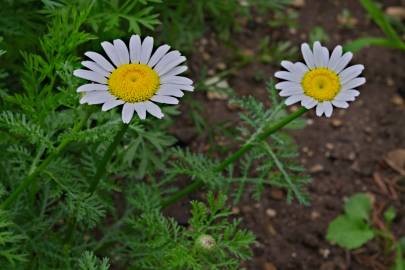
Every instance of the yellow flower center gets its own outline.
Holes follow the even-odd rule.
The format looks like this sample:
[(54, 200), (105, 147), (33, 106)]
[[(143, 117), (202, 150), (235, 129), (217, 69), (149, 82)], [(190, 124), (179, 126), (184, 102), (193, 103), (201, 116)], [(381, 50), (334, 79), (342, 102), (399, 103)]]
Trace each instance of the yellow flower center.
[(337, 74), (333, 71), (327, 68), (315, 68), (317, 69), (310, 70), (306, 72), (301, 82), (303, 88), (306, 95), (311, 97), (318, 101), (329, 101), (333, 100), (335, 96), (339, 93), (341, 87), (339, 78)]
[(126, 102), (133, 103), (138, 102), (145, 101), (149, 99), (155, 94), (158, 89), (160, 82), (158, 74), (151, 68), (145, 64), (124, 64), (115, 69), (110, 76), (108, 80), (109, 92), (116, 97)]

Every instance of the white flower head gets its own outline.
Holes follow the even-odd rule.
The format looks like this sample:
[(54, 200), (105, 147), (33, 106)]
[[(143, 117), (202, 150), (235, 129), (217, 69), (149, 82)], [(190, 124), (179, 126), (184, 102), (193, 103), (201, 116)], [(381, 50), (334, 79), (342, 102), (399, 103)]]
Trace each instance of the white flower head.
[(106, 111), (123, 104), (122, 115), (123, 123), (130, 123), (135, 111), (140, 119), (145, 119), (148, 113), (160, 119), (164, 116), (160, 108), (154, 103), (178, 104), (178, 98), (184, 95), (183, 91), (194, 91), (192, 80), (179, 75), (187, 70), (187, 66), (181, 64), (187, 59), (177, 51), (170, 51), (170, 46), (162, 45), (152, 54), (154, 41), (152, 37), (147, 37), (142, 41), (139, 35), (133, 35), (130, 39), (129, 50), (123, 40), (117, 39), (111, 43), (107, 41), (100, 43), (109, 59), (98, 53), (94, 52), (86, 52), (85, 55), (92, 61), (83, 61), (82, 65), (88, 69), (75, 70), (73, 75), (91, 81), (91, 83), (81, 85), (76, 91), (85, 93), (79, 102), (83, 104), (103, 104), (102, 110)]
[(331, 55), (326, 47), (323, 47), (318, 41), (313, 44), (313, 50), (305, 43), (301, 45), (301, 50), (306, 64), (299, 62), (293, 63), (289, 61), (282, 61), (281, 64), (287, 71), (279, 71), (275, 73), (275, 77), (286, 80), (277, 84), (275, 89), (280, 89), (280, 96), (287, 97), (285, 104), (290, 105), (299, 102), (306, 108), (309, 109), (316, 107), (316, 115), (330, 117), (333, 111), (333, 106), (340, 108), (346, 108), (349, 106), (348, 101), (353, 101), (360, 93), (356, 88), (364, 84), (367, 81), (362, 77), (358, 77), (364, 69), (363, 65), (354, 65), (346, 68), (346, 67), (354, 55), (350, 52), (343, 53), (341, 46), (336, 46)]

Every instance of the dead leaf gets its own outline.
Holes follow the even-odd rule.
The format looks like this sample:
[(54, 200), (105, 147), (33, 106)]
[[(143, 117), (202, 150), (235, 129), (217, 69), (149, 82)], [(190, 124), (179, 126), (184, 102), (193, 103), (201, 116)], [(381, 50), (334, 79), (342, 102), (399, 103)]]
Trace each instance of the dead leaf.
[(405, 176), (405, 149), (398, 149), (391, 151), (386, 155), (384, 159), (387, 164), (394, 170), (401, 174), (403, 176)]
[(375, 172), (373, 174), (373, 179), (376, 184), (379, 188), (382, 193), (386, 195), (390, 194), (388, 193), (388, 189), (386, 185), (382, 179), (382, 178), (379, 173)]

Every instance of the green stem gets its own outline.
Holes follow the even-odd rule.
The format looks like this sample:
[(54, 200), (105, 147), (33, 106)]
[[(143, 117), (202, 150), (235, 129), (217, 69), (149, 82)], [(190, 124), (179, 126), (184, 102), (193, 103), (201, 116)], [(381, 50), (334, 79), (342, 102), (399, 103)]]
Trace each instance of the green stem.
[[(90, 183), (88, 190), (89, 196), (90, 196), (95, 192), (100, 181), (106, 172), (106, 166), (112, 155), (114, 151), (120, 142), (122, 138), (129, 126), (129, 124), (123, 124), (119, 130), (116, 134), (112, 142), (108, 147), (104, 154), (101, 160), (97, 163), (96, 172)], [(72, 216), (68, 221), (68, 227), (65, 240), (66, 244), (66, 252), (69, 250), (70, 244), (72, 240), (74, 231), (76, 226), (76, 222)]]
[[(35, 169), (33, 172), (28, 174), (28, 175), (21, 183), (4, 202), (0, 205), (0, 209), (5, 209), (9, 207), (27, 187), (31, 185), (37, 178), (36, 178), (42, 171), (46, 169), (50, 162), (56, 158), (72, 140), (70, 136), (64, 138), (56, 149), (37, 167)], [(78, 132), (87, 121), (90, 116), (91, 112), (87, 110), (85, 117), (78, 123), (72, 128), (72, 133)]]
[[(273, 125), (264, 128), (253, 135), (242, 147), (220, 163), (214, 170), (216, 172), (220, 172), (233, 163), (243, 155), (251, 149), (252, 149), (256, 142), (265, 140), (271, 135), (295, 119), (299, 117), (309, 110), (302, 107), (294, 112), (281, 119)], [(203, 180), (197, 180), (184, 188), (180, 190), (167, 199), (162, 202), (161, 207), (165, 208), (176, 202), (180, 199), (200, 188), (205, 184)]]
[(88, 191), (91, 195), (92, 194), (94, 193), (101, 179), (105, 174), (106, 170), (106, 166), (112, 155), (115, 149), (118, 145), (129, 126), (129, 124), (123, 124), (121, 128), (117, 133), (114, 138), (112, 143), (109, 146), (104, 154), (103, 158), (98, 162), (96, 170), (96, 173), (90, 183), (90, 185)]

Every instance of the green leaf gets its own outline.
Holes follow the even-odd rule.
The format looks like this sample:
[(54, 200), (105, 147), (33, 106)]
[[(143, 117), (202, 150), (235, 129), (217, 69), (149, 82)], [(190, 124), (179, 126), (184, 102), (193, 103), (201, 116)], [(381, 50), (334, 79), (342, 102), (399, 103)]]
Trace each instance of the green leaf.
[(367, 220), (369, 220), (369, 218), (371, 210), (371, 201), (368, 195), (367, 195), (363, 193), (359, 193), (351, 197), (345, 204), (345, 211), (348, 216), (354, 219)]
[(390, 24), (385, 16), (383, 12), (376, 4), (373, 0), (360, 0), (361, 3), (375, 22), (389, 38), (399, 44), (403, 43), (400, 37), (399, 36)]
[(396, 216), (396, 212), (395, 208), (391, 206), (391, 207), (388, 208), (384, 213), (384, 220), (388, 223), (392, 223)]
[(398, 245), (397, 248), (395, 262), (394, 266), (390, 269), (393, 270), (405, 270), (405, 261), (403, 255), (404, 255), (402, 251), (401, 245)]
[(347, 249), (353, 249), (358, 248), (370, 240), (374, 238), (374, 233), (372, 229), (365, 223), (361, 220), (349, 217), (344, 215), (338, 217), (329, 224), (327, 235), (327, 240), (334, 242), (340, 246)]
[(85, 251), (81, 258), (79, 260), (79, 266), (80, 270), (106, 270), (110, 269), (110, 266), (108, 258), (104, 258), (101, 260), (96, 257), (91, 251)]
[(395, 48), (404, 49), (405, 47), (403, 44), (395, 42), (391, 40), (386, 38), (374, 37), (363, 37), (365, 38), (360, 38), (348, 43), (344, 46), (344, 51), (356, 52), (364, 48), (364, 47), (375, 46), (380, 46), (384, 47)]

